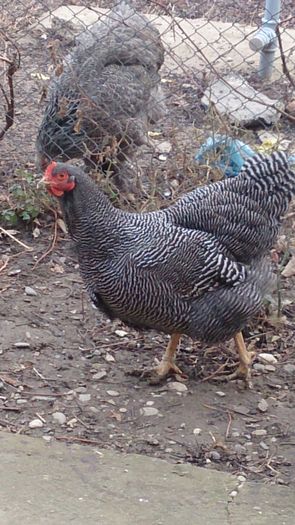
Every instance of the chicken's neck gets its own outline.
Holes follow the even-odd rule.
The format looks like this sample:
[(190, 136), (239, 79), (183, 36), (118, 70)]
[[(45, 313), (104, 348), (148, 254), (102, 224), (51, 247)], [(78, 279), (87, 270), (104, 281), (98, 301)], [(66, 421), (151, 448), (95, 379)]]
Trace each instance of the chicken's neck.
[(97, 187), (91, 180), (88, 184), (83, 182), (80, 186), (78, 183), (74, 190), (65, 194), (61, 200), (64, 218), (71, 236), (76, 244), (78, 250), (89, 248), (97, 253), (106, 255), (108, 251), (112, 251), (118, 239), (120, 232), (119, 226), (122, 220), (121, 216), (122, 212), (114, 207), (108, 199)]

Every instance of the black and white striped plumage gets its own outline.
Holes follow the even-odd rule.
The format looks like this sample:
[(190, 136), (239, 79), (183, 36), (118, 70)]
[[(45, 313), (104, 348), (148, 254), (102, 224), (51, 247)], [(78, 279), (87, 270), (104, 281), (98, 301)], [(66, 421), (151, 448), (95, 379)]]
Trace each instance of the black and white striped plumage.
[(182, 333), (207, 342), (216, 342), (228, 339), (238, 332), (259, 309), (270, 280), (269, 269), (263, 264), (263, 258), (275, 240), (282, 215), (286, 210), (295, 189), (295, 175), (289, 168), (285, 154), (276, 153), (269, 157), (257, 156), (247, 162), (241, 174), (236, 179), (228, 179), (197, 190), (185, 196), (174, 205), (162, 211), (142, 214), (128, 213), (114, 208), (106, 197), (89, 177), (76, 168), (65, 164), (57, 164), (53, 171), (53, 175), (66, 170), (77, 185), (74, 190), (64, 193), (61, 202), (65, 220), (77, 249), (81, 273), (92, 301), (111, 318), (118, 318), (130, 325), (140, 328), (151, 328), (168, 333)]

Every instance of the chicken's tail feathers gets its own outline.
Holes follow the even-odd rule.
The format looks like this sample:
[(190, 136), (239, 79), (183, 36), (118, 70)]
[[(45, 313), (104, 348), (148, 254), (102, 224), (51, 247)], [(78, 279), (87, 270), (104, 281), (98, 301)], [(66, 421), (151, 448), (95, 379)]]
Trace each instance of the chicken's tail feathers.
[(295, 174), (291, 169), (288, 161), (288, 157), (286, 153), (281, 151), (276, 151), (269, 155), (259, 154), (247, 159), (242, 168), (239, 175), (252, 179), (253, 183), (261, 190), (269, 191), (273, 187), (284, 187), (292, 196), (295, 192)]

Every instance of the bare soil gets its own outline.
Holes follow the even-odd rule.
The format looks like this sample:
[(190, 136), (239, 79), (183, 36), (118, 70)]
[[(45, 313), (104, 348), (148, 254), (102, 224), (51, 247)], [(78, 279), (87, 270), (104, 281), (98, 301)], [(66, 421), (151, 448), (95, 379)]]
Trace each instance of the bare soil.
[[(188, 462), (206, 467), (243, 474), (250, 479), (289, 484), (295, 481), (294, 449), (295, 445), (295, 393), (294, 315), (295, 309), (294, 278), (283, 279), (272, 299), (270, 314), (265, 312), (245, 332), (248, 345), (256, 350), (258, 356), (253, 369), (253, 390), (246, 390), (240, 382), (218, 383), (216, 374), (217, 370), (231, 371), (237, 360), (230, 343), (209, 349), (184, 337), (179, 354), (179, 365), (188, 376), (184, 391), (180, 392), (170, 387), (171, 381), (151, 387), (146, 382), (128, 375), (130, 369), (152, 365), (155, 359), (161, 357), (168, 338), (156, 333), (137, 333), (119, 324), (110, 323), (91, 307), (84, 293), (71, 243), (53, 220), (51, 210), (40, 214), (39, 223), (28, 226), (18, 225), (16, 238), (32, 247), (31, 253), (4, 234), (1, 238), (0, 281), (0, 427), (8, 431), (150, 455), (182, 463)], [(200, 100), (205, 86), (204, 79), (197, 74), (195, 78), (185, 75), (180, 78), (170, 74), (164, 87), (169, 99), (169, 118), (160, 126), (154, 129), (154, 141), (168, 141), (173, 147), (162, 161), (157, 150), (144, 152), (141, 169), (156, 190), (156, 195), (141, 193), (139, 206), (144, 209), (167, 204), (185, 191), (219, 174), (195, 169), (193, 155), (205, 136), (213, 129), (222, 130), (223, 123), (202, 111)], [(33, 32), (23, 30), (43, 8), (33, 2), (29, 9), (19, 13), (24, 18), (19, 45), (22, 56), (22, 67), (16, 77), (16, 121), (1, 143), (1, 193), (4, 204), (11, 198), (11, 188), (22, 176), (16, 169), (33, 171), (35, 134), (44, 106), (38, 106), (42, 85), (33, 75), (37, 72), (47, 74), (50, 61), (46, 41)], [(210, 12), (211, 20), (226, 12), (229, 21), (249, 22), (249, 16), (260, 16), (263, 2), (225, 2), (214, 2)], [(202, 16), (209, 10), (206, 2), (179, 1), (175, 3), (175, 15)], [(285, 138), (294, 141), (294, 126), (282, 118), (279, 130)], [(282, 233), (292, 240), (295, 218), (290, 217), (285, 223)], [(276, 364), (263, 366), (259, 355), (263, 351), (276, 357)], [(282, 299), (282, 322), (276, 323), (278, 291)], [(289, 249), (282, 243), (275, 253), (281, 263)], [(252, 144), (258, 140), (255, 132), (248, 131), (240, 136)], [(282, 83), (267, 88), (274, 96), (281, 91)], [(49, 254), (36, 266), (37, 260), (51, 248)], [(49, 5), (52, 9), (61, 4), (52, 0)], [(40, 427), (32, 428), (34, 419), (40, 421)], [(37, 239), (32, 234), (36, 227), (40, 230)]]

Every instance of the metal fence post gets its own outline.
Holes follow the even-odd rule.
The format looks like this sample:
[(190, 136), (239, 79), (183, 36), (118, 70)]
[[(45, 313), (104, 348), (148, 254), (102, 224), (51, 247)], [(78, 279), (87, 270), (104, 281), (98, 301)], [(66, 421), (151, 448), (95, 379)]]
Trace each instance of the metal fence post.
[(260, 51), (260, 57), (259, 74), (263, 79), (267, 79), (271, 78), (277, 45), (276, 28), (279, 22), (281, 7), (281, 0), (266, 0), (265, 5), (265, 11), (262, 20), (262, 26), (251, 39), (249, 43), (250, 47), (253, 51)]

